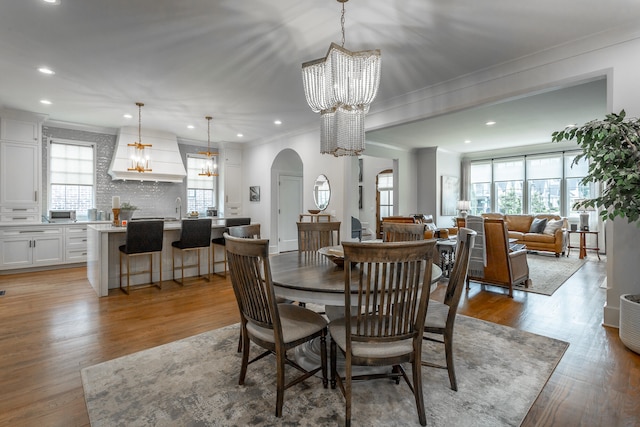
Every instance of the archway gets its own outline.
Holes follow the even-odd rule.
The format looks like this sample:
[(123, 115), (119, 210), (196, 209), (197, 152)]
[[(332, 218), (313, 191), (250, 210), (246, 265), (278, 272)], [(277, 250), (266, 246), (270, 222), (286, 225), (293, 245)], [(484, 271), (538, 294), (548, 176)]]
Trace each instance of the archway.
[(281, 252), (297, 250), (297, 231), (296, 222), (303, 206), (302, 186), (303, 188), (303, 164), (301, 158), (295, 150), (289, 149), (284, 149), (275, 157), (271, 169), (271, 188), (275, 190), (271, 192), (271, 217), (272, 243), (270, 248), (271, 252)]

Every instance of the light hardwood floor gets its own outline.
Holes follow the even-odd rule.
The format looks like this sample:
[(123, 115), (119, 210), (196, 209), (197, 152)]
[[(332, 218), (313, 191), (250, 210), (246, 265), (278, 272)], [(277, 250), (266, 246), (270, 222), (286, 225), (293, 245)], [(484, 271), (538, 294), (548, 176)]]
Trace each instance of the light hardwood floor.
[[(149, 288), (137, 291), (128, 296), (114, 290), (106, 298), (98, 298), (88, 283), (84, 267), (0, 276), (0, 289), (7, 292), (0, 299), (0, 351), (2, 363), (0, 374), (0, 426), (83, 426), (89, 424), (80, 376), (80, 368), (237, 322), (239, 318), (232, 290), (226, 279), (212, 275), (212, 282), (198, 281), (182, 288), (170, 281), (164, 282), (163, 289)], [(599, 288), (605, 274), (603, 261), (590, 261), (550, 297), (515, 291), (513, 300), (507, 297), (504, 289), (488, 287), (483, 290), (475, 283), (463, 296), (459, 313), (571, 342), (569, 348), (524, 421), (523, 426), (640, 426), (640, 356), (626, 349), (619, 340), (617, 330), (601, 326), (605, 289)], [(440, 286), (435, 296), (443, 294)]]

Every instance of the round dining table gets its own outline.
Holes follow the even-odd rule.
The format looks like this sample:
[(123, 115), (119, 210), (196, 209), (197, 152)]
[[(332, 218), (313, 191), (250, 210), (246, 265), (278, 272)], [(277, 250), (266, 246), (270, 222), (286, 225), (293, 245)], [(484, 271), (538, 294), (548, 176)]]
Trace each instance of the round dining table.
[[(329, 320), (344, 317), (344, 297), (345, 277), (344, 268), (323, 255), (319, 254), (304, 255), (297, 252), (288, 252), (270, 256), (270, 265), (273, 283), (276, 296), (294, 301), (324, 305), (324, 310)], [(296, 347), (294, 357), (298, 364), (308, 370), (320, 365), (320, 342), (316, 339)], [(442, 271), (438, 265), (432, 263), (431, 280), (431, 291), (435, 288), (439, 279), (442, 275)], [(382, 368), (359, 367), (354, 367), (355, 372), (362, 374), (376, 372)], [(342, 369), (345, 360), (339, 356), (336, 364)], [(358, 269), (353, 269), (354, 278), (359, 274)]]
[[(271, 274), (276, 296), (295, 301), (342, 307), (344, 306), (344, 268), (340, 266), (321, 254), (305, 255), (293, 251), (270, 256)], [(432, 264), (431, 283), (434, 287), (442, 275), (442, 271), (438, 265)], [(352, 274), (357, 275), (358, 271), (354, 269)]]

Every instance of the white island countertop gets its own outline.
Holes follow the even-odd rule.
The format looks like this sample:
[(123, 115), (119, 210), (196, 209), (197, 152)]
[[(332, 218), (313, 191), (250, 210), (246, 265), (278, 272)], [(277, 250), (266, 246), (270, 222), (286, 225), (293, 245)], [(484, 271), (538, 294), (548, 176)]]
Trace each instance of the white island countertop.
[[(110, 289), (119, 289), (119, 246), (125, 245), (126, 227), (119, 227), (104, 223), (87, 225), (88, 230), (87, 235), (88, 244), (87, 261), (87, 277), (98, 296), (107, 296)], [(165, 221), (162, 257), (162, 280), (172, 280), (172, 248), (171, 243), (180, 239), (181, 220)], [(211, 238), (222, 237), (225, 227), (223, 218), (213, 218)], [(132, 257), (131, 262), (132, 272), (148, 268), (148, 257)], [(131, 277), (131, 286), (149, 281), (149, 275), (142, 274)], [(196, 252), (188, 252), (185, 256), (185, 265), (193, 264), (196, 256)], [(154, 260), (154, 270), (153, 277), (154, 281), (160, 280), (160, 271)], [(197, 276), (197, 268), (185, 269), (185, 276)], [(206, 272), (210, 270), (204, 266), (201, 271)]]

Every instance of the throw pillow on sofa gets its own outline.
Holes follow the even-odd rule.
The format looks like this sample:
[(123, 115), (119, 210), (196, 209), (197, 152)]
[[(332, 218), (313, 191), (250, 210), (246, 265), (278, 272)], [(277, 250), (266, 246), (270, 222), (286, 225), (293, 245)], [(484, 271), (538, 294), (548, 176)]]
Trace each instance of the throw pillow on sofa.
[(554, 235), (557, 230), (563, 227), (563, 220), (551, 220), (549, 221), (548, 221), (543, 231), (543, 234)]
[(529, 230), (530, 233), (541, 233), (543, 232), (545, 228), (547, 223), (547, 219), (546, 218), (542, 219), (538, 218), (535, 218), (532, 223)]

